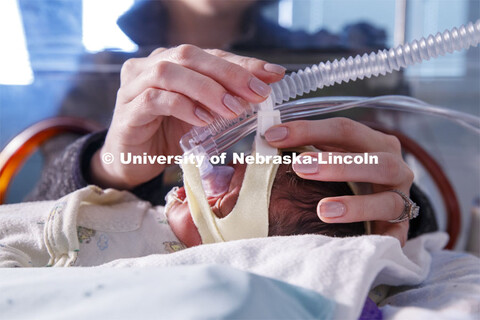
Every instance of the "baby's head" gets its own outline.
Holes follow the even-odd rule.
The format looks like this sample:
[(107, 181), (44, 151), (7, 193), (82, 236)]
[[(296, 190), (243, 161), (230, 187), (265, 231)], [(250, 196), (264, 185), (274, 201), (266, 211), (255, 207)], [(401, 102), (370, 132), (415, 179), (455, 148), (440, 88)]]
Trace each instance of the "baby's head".
[[(275, 179), (273, 183), (268, 210), (268, 236), (280, 236), (304, 234), (321, 234), (329, 236), (350, 236), (364, 233), (363, 223), (335, 224), (328, 224), (321, 221), (317, 215), (317, 205), (322, 198), (353, 194), (346, 183), (334, 182), (322, 182), (303, 179), (297, 176), (290, 165), (281, 164), (276, 172)], [(198, 231), (193, 221), (185, 191), (183, 187), (177, 190), (172, 191), (167, 200), (166, 212), (170, 226), (181, 242), (189, 247), (203, 243)], [(233, 164), (235, 170), (228, 191), (220, 196), (206, 198), (215, 217), (224, 218), (232, 211), (237, 202), (244, 178), (247, 165)]]
[(326, 182), (302, 179), (295, 173), (290, 165), (281, 164), (278, 169), (272, 189), (269, 208), (269, 236), (281, 236), (307, 234), (320, 234), (335, 237), (344, 237), (364, 234), (365, 231), (363, 222), (357, 223), (339, 223), (335, 224), (322, 222), (317, 214), (317, 207), (320, 200), (324, 198), (346, 195), (352, 195), (352, 191), (346, 182)]

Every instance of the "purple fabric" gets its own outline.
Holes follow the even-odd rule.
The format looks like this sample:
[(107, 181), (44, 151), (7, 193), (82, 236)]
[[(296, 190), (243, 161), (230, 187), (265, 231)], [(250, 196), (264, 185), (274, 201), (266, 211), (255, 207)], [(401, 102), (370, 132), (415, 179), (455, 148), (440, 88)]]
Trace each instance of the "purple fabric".
[(361, 314), (359, 318), (359, 320), (382, 320), (383, 316), (381, 311), (373, 301), (368, 297), (367, 297)]

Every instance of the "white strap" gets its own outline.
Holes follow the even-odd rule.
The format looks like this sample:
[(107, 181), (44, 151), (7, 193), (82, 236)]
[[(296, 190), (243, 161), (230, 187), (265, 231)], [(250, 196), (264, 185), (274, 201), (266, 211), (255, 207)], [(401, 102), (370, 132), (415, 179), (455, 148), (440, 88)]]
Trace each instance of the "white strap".
[(278, 153), (277, 149), (271, 146), (265, 139), (265, 133), (269, 128), (273, 126), (281, 123), (280, 111), (273, 109), (274, 103), (270, 95), (265, 101), (259, 105), (259, 109), (257, 115), (257, 130), (255, 140), (255, 150), (258, 154), (266, 156), (267, 155), (277, 155)]

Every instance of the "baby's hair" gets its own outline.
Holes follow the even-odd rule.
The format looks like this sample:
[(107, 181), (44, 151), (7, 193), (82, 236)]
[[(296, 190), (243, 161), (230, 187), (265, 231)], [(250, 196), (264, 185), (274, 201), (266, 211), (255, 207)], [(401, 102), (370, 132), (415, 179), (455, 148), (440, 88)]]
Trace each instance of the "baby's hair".
[(309, 234), (321, 234), (334, 237), (342, 237), (360, 235), (365, 233), (363, 222), (353, 223), (338, 223), (338, 224), (322, 222), (317, 214), (317, 206), (319, 201), (324, 198), (329, 197), (347, 195), (352, 195), (352, 192), (347, 183), (341, 182), (325, 182), (303, 179), (297, 176), (290, 166), (282, 164), (279, 168), (272, 188), (269, 211), (269, 236), (279, 236)]

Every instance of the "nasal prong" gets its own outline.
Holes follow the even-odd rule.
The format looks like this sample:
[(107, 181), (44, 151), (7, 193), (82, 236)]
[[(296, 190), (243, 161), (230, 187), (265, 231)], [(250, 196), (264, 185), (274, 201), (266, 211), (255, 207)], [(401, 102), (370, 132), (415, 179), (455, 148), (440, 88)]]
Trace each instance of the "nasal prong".
[(207, 172), (201, 176), (202, 182), (203, 187), (207, 197), (215, 197), (220, 196), (228, 191), (230, 184), (232, 178), (235, 171), (233, 167), (227, 166), (213, 166), (212, 169)]

